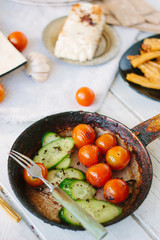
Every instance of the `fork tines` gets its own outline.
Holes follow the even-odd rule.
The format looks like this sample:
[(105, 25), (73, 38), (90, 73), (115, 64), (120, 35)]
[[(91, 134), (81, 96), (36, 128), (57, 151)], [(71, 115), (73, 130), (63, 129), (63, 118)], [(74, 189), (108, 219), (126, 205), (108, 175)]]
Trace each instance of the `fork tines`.
[(36, 164), (31, 160), (31, 159), (24, 155), (14, 150), (12, 150), (9, 154), (10, 157), (16, 161), (24, 168), (27, 170), (28, 170), (28, 166), (30, 168), (32, 166)]

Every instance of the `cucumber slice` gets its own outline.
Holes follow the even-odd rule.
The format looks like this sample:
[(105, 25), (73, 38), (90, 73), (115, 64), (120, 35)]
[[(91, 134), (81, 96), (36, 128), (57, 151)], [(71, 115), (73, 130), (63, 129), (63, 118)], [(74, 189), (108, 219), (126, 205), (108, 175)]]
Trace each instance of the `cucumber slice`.
[(63, 161), (62, 159), (62, 163), (61, 161), (59, 164), (57, 164), (55, 168), (58, 169), (65, 169), (69, 167), (71, 162), (71, 156), (66, 157)]
[[(122, 213), (122, 209), (119, 207), (115, 205), (108, 202), (94, 199), (90, 199), (92, 200), (77, 200), (76, 203), (77, 203), (84, 209), (94, 218), (99, 222), (101, 223), (105, 223), (113, 219), (118, 216)], [(78, 226), (81, 226), (80, 222), (73, 216), (71, 214), (66, 208), (62, 207), (59, 212), (59, 217), (61, 220), (63, 222), (71, 224)]]
[(54, 186), (58, 186), (64, 179), (69, 178), (73, 178), (81, 180), (85, 180), (85, 174), (79, 170), (73, 168), (70, 168), (63, 170), (64, 169), (60, 170), (52, 170), (48, 172), (48, 175), (47, 180), (53, 184)]
[(66, 157), (70, 154), (69, 153), (73, 147), (74, 146), (74, 142), (72, 137), (65, 137), (67, 138), (62, 138), (56, 141), (54, 141), (41, 148), (38, 152), (38, 153), (34, 158), (33, 160), (34, 162), (43, 163), (47, 169), (50, 169), (55, 166), (59, 163)]
[(92, 199), (94, 196), (96, 192), (96, 191), (90, 184), (86, 182), (81, 180), (71, 179), (65, 179), (60, 183), (59, 187), (68, 194), (71, 198), (75, 200), (80, 199)]
[(47, 132), (43, 135), (42, 140), (42, 147), (46, 146), (48, 144), (53, 141), (55, 141), (61, 139), (61, 138), (58, 134), (51, 132)]
[[(54, 141), (61, 139), (61, 137), (57, 134), (52, 132), (48, 132), (46, 133), (45, 133), (42, 139), (42, 146), (45, 146), (51, 142)], [(65, 169), (69, 167), (71, 162), (71, 156), (67, 156), (66, 159), (65, 157), (63, 161), (58, 164), (57, 164), (55, 168), (58, 169)]]

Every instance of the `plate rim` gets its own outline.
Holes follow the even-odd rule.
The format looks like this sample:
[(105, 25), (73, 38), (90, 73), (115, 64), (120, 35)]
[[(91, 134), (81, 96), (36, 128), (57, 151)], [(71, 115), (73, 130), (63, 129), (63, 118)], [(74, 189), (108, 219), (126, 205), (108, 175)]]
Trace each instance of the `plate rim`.
[[(156, 35), (152, 35), (144, 38), (138, 41), (133, 44), (125, 51), (121, 57), (120, 61), (119, 62), (118, 71), (120, 74), (120, 75), (125, 83), (132, 89), (141, 95), (149, 99), (151, 99), (157, 102), (160, 102), (160, 99), (155, 98), (147, 95), (140, 91), (136, 88), (135, 89), (134, 85), (139, 85), (137, 84), (132, 83), (132, 84), (128, 81), (127, 80), (123, 73), (123, 70), (121, 68), (121, 64), (127, 52), (131, 50), (135, 45), (140, 44), (147, 38), (160, 38), (160, 34), (154, 34)], [(140, 86), (144, 89), (146, 89), (158, 91), (160, 92), (160, 90), (153, 89), (149, 88), (144, 88), (146, 87)], [(129, 63), (129, 60), (128, 61)]]
[[(47, 36), (46, 36), (48, 33), (48, 29), (58, 21), (62, 20), (67, 18), (67, 16), (64, 16), (57, 18), (48, 23), (44, 29), (43, 28), (42, 36), (42, 40), (45, 47), (48, 51), (53, 56), (57, 59), (69, 64), (84, 66), (91, 66), (103, 64), (111, 60), (119, 53), (120, 49), (121, 41), (119, 36), (116, 30), (112, 27), (106, 24), (105, 23), (103, 31), (106, 33), (109, 32), (109, 37), (110, 35), (113, 39), (114, 40), (112, 45), (110, 48), (111, 50), (105, 54), (101, 55), (100, 56), (84, 62), (69, 60), (70, 59), (60, 58), (56, 57), (53, 51), (47, 46), (46, 41)], [(100, 58), (105, 57), (105, 55), (107, 55), (106, 60)], [(110, 52), (110, 56), (108, 58), (108, 56)]]
[[(57, 7), (62, 6), (71, 5), (75, 4), (79, 2), (79, 0), (74, 0), (70, 1), (66, 0), (65, 2), (65, 0), (62, 2), (57, 1), (59, 0), (55, 1), (47, 0), (48, 1), (39, 0), (35, 1), (31, 0), (12, 0), (10, 1), (15, 2), (23, 4), (32, 5), (47, 6), (55, 6)], [(86, 0), (81, 0), (82, 2)], [(90, 1), (92, 0), (87, 0)]]

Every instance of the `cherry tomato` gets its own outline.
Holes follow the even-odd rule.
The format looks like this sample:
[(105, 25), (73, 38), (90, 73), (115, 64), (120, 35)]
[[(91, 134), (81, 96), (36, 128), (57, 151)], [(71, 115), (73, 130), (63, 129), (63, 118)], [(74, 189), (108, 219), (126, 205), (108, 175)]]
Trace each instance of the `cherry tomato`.
[(112, 177), (112, 172), (110, 167), (109, 166), (109, 165), (103, 163), (99, 163), (97, 164), (92, 166), (87, 169), (86, 176), (88, 182), (92, 185), (96, 187), (100, 187), (104, 186), (107, 181)]
[(5, 96), (5, 91), (3, 86), (2, 85), (1, 83), (0, 85), (0, 102), (2, 102)]
[(112, 179), (108, 181), (105, 185), (103, 190), (103, 194), (106, 199), (107, 200), (112, 203), (118, 203), (122, 202), (126, 200), (129, 194), (129, 187), (126, 182), (121, 179)]
[(76, 147), (79, 148), (80, 148), (85, 145), (90, 144), (92, 144), (94, 142), (95, 138), (95, 133), (93, 129), (90, 125), (84, 124), (80, 124), (76, 126), (73, 130), (72, 136)]
[(105, 153), (112, 147), (117, 145), (117, 143), (116, 139), (112, 134), (106, 133), (102, 135), (98, 138), (97, 138), (95, 143), (99, 148), (103, 154), (107, 154)]
[(28, 41), (27, 42), (27, 37), (21, 32), (13, 32), (9, 34), (8, 39), (15, 47), (15, 48), (21, 52), (25, 49), (26, 46)]
[(120, 170), (127, 166), (128, 162), (129, 164), (130, 159), (130, 155), (129, 151), (125, 148), (121, 146), (115, 146), (108, 150), (107, 154), (106, 155), (106, 163), (108, 163), (110, 165), (111, 169), (116, 170)]
[[(37, 187), (38, 186), (42, 185), (43, 183), (43, 181), (37, 178), (32, 178), (32, 177), (25, 168), (23, 174), (25, 181), (26, 181), (28, 185)], [(48, 175), (48, 171), (44, 165), (40, 163), (35, 163), (41, 168), (42, 172), (42, 176), (46, 179)]]
[(78, 90), (76, 93), (76, 100), (78, 103), (79, 104), (83, 106), (89, 106), (94, 102), (95, 96), (94, 92), (89, 88), (87, 87), (83, 87), (79, 89)]
[(79, 149), (78, 155), (80, 162), (86, 166), (87, 167), (89, 167), (99, 162), (99, 161), (101, 157), (101, 153), (98, 147), (94, 145), (90, 144), (91, 145), (86, 145)]

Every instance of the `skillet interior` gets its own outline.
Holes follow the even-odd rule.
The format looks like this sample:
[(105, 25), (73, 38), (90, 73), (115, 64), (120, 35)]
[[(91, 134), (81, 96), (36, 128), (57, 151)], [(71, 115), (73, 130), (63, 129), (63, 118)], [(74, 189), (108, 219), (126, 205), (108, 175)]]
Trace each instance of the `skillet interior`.
[[(126, 127), (120, 123), (112, 119), (102, 115), (96, 113), (80, 112), (68, 112), (52, 115), (40, 120), (32, 125), (23, 132), (17, 139), (11, 148), (22, 153), (32, 158), (37, 151), (41, 148), (41, 140), (43, 135), (48, 131), (52, 131), (60, 134), (64, 136), (70, 134), (71, 134), (72, 130), (77, 124), (82, 123), (89, 124), (95, 129), (97, 136), (103, 132), (110, 131), (115, 134), (118, 140), (119, 144), (123, 145), (127, 145), (132, 155), (132, 159), (128, 167), (125, 171), (117, 172), (113, 173), (114, 176), (122, 177), (126, 180), (134, 179), (137, 183), (133, 182), (131, 189), (132, 193), (130, 197), (126, 202), (121, 205), (123, 212), (120, 216), (111, 221), (104, 224), (106, 226), (114, 223), (123, 219), (129, 215), (137, 209), (146, 197), (149, 191), (151, 185), (152, 177), (152, 167), (150, 159), (147, 151), (143, 145), (137, 137)], [(21, 203), (31, 212), (39, 218), (48, 223), (52, 225), (56, 225), (60, 227), (70, 229), (77, 230), (84, 229), (82, 228), (70, 225), (65, 225), (57, 221), (53, 221), (46, 217), (44, 213), (40, 212), (29, 198), (28, 195), (23, 178), (22, 172), (22, 168), (13, 160), (9, 157), (8, 164), (8, 171), (10, 183), (14, 192)]]

